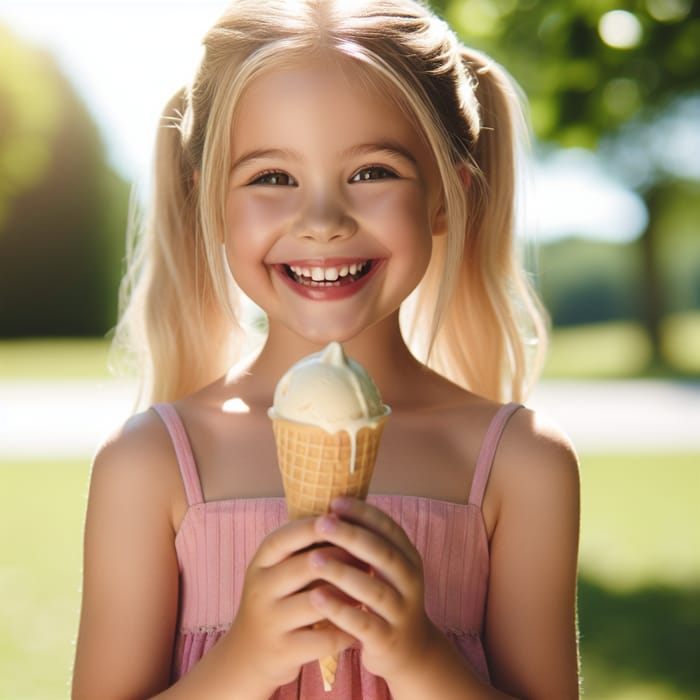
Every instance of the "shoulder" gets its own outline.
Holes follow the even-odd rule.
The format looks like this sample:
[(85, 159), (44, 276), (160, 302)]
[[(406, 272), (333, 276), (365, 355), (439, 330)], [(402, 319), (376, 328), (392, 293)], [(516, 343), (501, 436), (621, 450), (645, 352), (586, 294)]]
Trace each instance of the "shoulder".
[(94, 462), (94, 471), (99, 475), (106, 475), (147, 478), (160, 469), (175, 456), (165, 425), (155, 411), (149, 409), (131, 417), (117, 430), (105, 440), (98, 450)]
[(522, 407), (514, 413), (504, 431), (499, 446), (501, 468), (507, 470), (514, 479), (522, 479), (528, 476), (537, 480), (557, 477), (567, 480), (578, 480), (578, 458), (573, 445), (566, 435), (549, 416), (532, 410), (526, 407)]
[(523, 517), (544, 508), (550, 513), (562, 508), (562, 517), (567, 513), (578, 518), (579, 500), (579, 465), (576, 451), (565, 433), (547, 416), (524, 407), (514, 413), (503, 431), (495, 457), (489, 488), (494, 522), (506, 513), (518, 513)]
[(516, 450), (524, 457), (529, 456), (549, 462), (564, 463), (571, 467), (577, 464), (576, 452), (569, 438), (550, 416), (524, 406), (514, 412), (509, 422), (509, 426), (504, 432), (502, 441), (505, 450)]
[(93, 461), (90, 491), (90, 500), (130, 503), (134, 507), (140, 502), (150, 505), (151, 509), (166, 514), (175, 525), (178, 513), (182, 508), (183, 490), (173, 446), (166, 427), (154, 410), (147, 410), (131, 417), (100, 446)]

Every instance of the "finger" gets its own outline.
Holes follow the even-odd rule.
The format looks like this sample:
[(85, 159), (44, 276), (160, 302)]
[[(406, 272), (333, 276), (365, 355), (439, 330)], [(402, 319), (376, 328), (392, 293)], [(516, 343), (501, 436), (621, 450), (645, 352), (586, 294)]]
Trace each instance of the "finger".
[[(313, 563), (313, 553), (320, 550), (314, 548), (291, 554), (284, 560), (272, 566), (251, 572), (251, 584), (249, 596), (261, 600), (273, 602), (282, 600), (310, 588), (319, 579)], [(329, 551), (328, 556), (338, 560), (351, 561), (350, 555), (335, 547), (325, 545), (321, 548)]]
[(288, 522), (272, 532), (264, 538), (251, 562), (251, 566), (262, 568), (268, 568), (274, 566), (294, 554), (313, 545), (324, 541), (314, 529), (314, 518), (305, 518)]
[(409, 537), (397, 522), (380, 509), (362, 500), (348, 497), (338, 497), (331, 502), (331, 511), (342, 519), (361, 525), (387, 540), (404, 553), (407, 558), (415, 564), (422, 564), (420, 557)]
[(328, 589), (318, 588), (311, 591), (311, 600), (325, 618), (343, 631), (367, 645), (380, 639), (391, 631), (391, 626), (385, 619), (368, 609), (345, 604), (341, 599), (335, 597)]
[[(323, 551), (313, 552), (311, 559), (311, 563), (320, 578), (334, 586), (337, 591), (329, 590), (325, 591), (345, 605), (355, 606), (365, 606), (391, 623), (397, 623), (400, 617), (402, 608), (402, 597), (397, 589), (384, 580), (367, 572), (346, 564), (334, 558), (326, 556)], [(311, 599), (317, 601), (320, 597), (316, 594)]]
[[(305, 628), (309, 628), (324, 621), (325, 617), (312, 602), (311, 593), (318, 587), (330, 588), (327, 584), (319, 583), (317, 586), (289, 597), (279, 603), (275, 610), (275, 619), (283, 623), (280, 627), (280, 631), (286, 633)], [(346, 601), (352, 600), (346, 597)]]
[(332, 624), (322, 625), (312, 629), (304, 629), (293, 632), (289, 636), (290, 643), (299, 654), (307, 662), (326, 656), (338, 654), (356, 642), (356, 638), (337, 626)]
[(410, 580), (422, 579), (421, 572), (422, 566), (419, 555), (417, 561), (403, 550), (397, 547), (390, 541), (363, 526), (342, 520), (332, 515), (320, 517), (317, 523), (317, 529), (328, 541), (347, 550), (350, 554), (368, 564), (382, 577), (403, 591)]

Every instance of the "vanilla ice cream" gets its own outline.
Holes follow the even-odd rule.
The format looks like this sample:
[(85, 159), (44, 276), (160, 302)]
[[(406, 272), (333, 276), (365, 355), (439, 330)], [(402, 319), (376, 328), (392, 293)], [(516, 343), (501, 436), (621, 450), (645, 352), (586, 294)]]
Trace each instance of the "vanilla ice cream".
[(344, 431), (349, 434), (353, 448), (349, 470), (354, 471), (355, 457), (355, 438), (360, 429), (367, 427), (374, 428), (391, 410), (383, 404), (378, 390), (370, 375), (360, 364), (346, 356), (341, 345), (333, 341), (324, 350), (304, 358), (294, 365), (280, 380), (275, 391), (273, 406), (269, 412), (270, 418), (287, 420), (317, 426), (331, 434)]

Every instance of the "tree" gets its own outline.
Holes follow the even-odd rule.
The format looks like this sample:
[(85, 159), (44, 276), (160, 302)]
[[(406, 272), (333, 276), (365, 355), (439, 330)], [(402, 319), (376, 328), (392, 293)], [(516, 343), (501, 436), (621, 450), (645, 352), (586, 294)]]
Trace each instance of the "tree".
[(49, 54), (27, 45), (0, 26), (0, 64), (11, 69), (0, 72), (0, 337), (50, 335), (102, 335), (115, 323), (117, 307), (117, 293), (126, 220), (128, 186), (107, 164), (104, 149), (93, 119)]
[(483, 49), (510, 70), (528, 96), (535, 135), (544, 143), (593, 149), (614, 168), (622, 149), (634, 147), (645, 160), (643, 169), (621, 169), (621, 174), (643, 197), (649, 212), (649, 224), (640, 241), (646, 278), (645, 319), (656, 355), (660, 357), (660, 322), (666, 308), (659, 276), (658, 252), (664, 231), (658, 224), (668, 188), (684, 176), (654, 159), (647, 140), (650, 125), (672, 121), (683, 100), (700, 92), (700, 9), (694, 0), (522, 0), (435, 0), (435, 4), (466, 42)]

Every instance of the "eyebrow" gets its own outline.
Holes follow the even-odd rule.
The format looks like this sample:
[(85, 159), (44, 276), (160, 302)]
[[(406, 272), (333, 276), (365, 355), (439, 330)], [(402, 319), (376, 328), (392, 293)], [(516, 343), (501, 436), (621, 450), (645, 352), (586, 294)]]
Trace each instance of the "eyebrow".
[(255, 149), (245, 153), (237, 159), (232, 165), (231, 170), (233, 171), (252, 161), (263, 159), (298, 159), (301, 157), (294, 151), (283, 149)]
[(417, 160), (413, 153), (399, 144), (392, 142), (370, 142), (356, 145), (351, 147), (344, 152), (343, 156), (368, 155), (372, 153), (384, 153), (390, 156), (399, 157), (408, 161), (414, 165), (418, 164)]
[[(383, 153), (393, 157), (398, 157), (410, 162), (414, 167), (418, 165), (417, 159), (410, 151), (399, 144), (392, 142), (369, 142), (351, 146), (342, 153), (341, 157), (349, 157), (367, 155), (374, 153)], [(302, 160), (301, 154), (291, 149), (272, 148), (268, 149), (254, 149), (243, 154), (232, 164), (231, 172), (255, 160), (268, 159)]]

